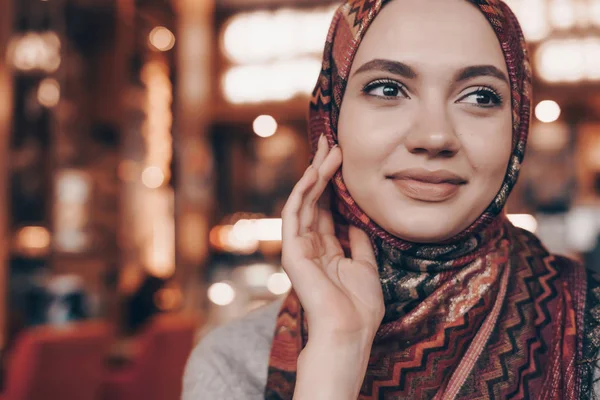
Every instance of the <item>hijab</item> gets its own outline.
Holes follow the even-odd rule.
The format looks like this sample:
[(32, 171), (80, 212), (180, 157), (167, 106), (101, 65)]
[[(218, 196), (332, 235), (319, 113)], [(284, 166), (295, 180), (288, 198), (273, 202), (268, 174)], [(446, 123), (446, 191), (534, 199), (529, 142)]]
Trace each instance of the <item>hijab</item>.
[[(503, 183), (491, 204), (468, 228), (449, 240), (436, 244), (411, 243), (394, 236), (380, 227), (361, 210), (347, 190), (340, 169), (332, 179), (333, 197), (331, 206), (336, 224), (336, 233), (343, 247), (348, 248), (347, 227), (354, 224), (370, 236), (375, 253), (385, 302), (385, 315), (375, 338), (359, 399), (434, 399), (513, 398), (579, 399), (589, 378), (576, 363), (584, 351), (582, 331), (586, 293), (586, 272), (580, 265), (568, 259), (549, 254), (534, 235), (513, 226), (507, 219), (503, 210), (509, 194), (515, 185), (524, 156), (529, 126), (531, 102), (531, 70), (524, 38), (516, 18), (507, 5), (498, 0), (468, 0), (479, 9), (489, 22), (501, 44), (510, 78), (512, 118), (512, 152)], [(319, 137), (323, 134), (331, 147), (337, 143), (337, 122), (353, 59), (366, 31), (388, 0), (348, 0), (336, 11), (326, 40), (321, 72), (311, 100), (309, 119), (309, 139), (314, 157)], [(269, 399), (291, 399), (294, 391), (298, 355), (307, 343), (309, 327), (297, 296), (293, 290), (286, 297), (278, 315), (270, 357), (265, 397)]]

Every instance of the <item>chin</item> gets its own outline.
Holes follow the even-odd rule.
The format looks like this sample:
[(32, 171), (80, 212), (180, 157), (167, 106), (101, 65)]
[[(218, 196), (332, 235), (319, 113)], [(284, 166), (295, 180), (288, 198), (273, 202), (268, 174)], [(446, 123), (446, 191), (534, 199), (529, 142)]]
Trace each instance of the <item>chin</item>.
[[(465, 208), (466, 199), (464, 195), (455, 196), (450, 200), (443, 202), (422, 202), (398, 196), (397, 191), (373, 190), (372, 192), (362, 191), (357, 191), (358, 197), (354, 197), (356, 202), (371, 219), (387, 232), (403, 240), (414, 243), (433, 244), (444, 242), (454, 237), (470, 225), (469, 221), (474, 221), (478, 214), (473, 214), (477, 207)], [(381, 193), (378, 197), (373, 196), (369, 193)]]
[(402, 215), (390, 216), (383, 216), (385, 221), (389, 222), (380, 226), (390, 233), (399, 238), (410, 242), (417, 243), (431, 244), (443, 242), (455, 236), (463, 230), (462, 223), (459, 227), (459, 221), (454, 221), (448, 220), (447, 209), (445, 215), (439, 215), (434, 212), (424, 212), (402, 213)]

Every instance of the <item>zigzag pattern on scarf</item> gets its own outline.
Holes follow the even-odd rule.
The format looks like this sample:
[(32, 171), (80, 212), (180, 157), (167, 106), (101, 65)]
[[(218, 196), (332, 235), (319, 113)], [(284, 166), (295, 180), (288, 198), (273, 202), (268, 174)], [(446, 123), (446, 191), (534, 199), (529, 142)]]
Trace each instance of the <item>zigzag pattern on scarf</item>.
[[(450, 375), (448, 371), (464, 353), (474, 330), (480, 326), (485, 316), (479, 309), (490, 307), (481, 300), (477, 308), (473, 309), (472, 316), (468, 313), (441, 331), (434, 332), (428, 340), (419, 342), (401, 352), (387, 353), (372, 356), (369, 369), (362, 387), (361, 394), (365, 398), (400, 398), (408, 396), (415, 399), (428, 399), (432, 397), (440, 386), (444, 385)], [(386, 349), (386, 352), (395, 351), (394, 347)], [(439, 376), (446, 377), (440, 383)]]
[[(473, 398), (471, 396), (494, 399), (504, 396), (511, 398), (522, 398), (523, 393), (532, 393), (537, 391), (530, 387), (530, 382), (541, 375), (542, 368), (538, 357), (546, 352), (547, 348), (542, 332), (552, 320), (550, 302), (558, 297), (553, 283), (558, 277), (558, 273), (552, 265), (554, 257), (547, 254), (531, 254), (530, 248), (539, 249), (539, 247), (532, 247), (531, 243), (526, 243), (519, 249), (519, 253), (511, 263), (522, 267), (513, 272), (513, 284), (509, 291), (513, 293), (507, 297), (505, 310), (498, 323), (504, 329), (494, 332), (487, 346), (486, 356), (479, 361), (472, 376), (477, 378), (477, 382), (466, 383), (459, 398)], [(535, 319), (534, 327), (529, 323)], [(532, 239), (526, 234), (526, 240)]]
[(587, 275), (586, 308), (584, 316), (586, 330), (584, 335), (581, 338), (582, 356), (577, 365), (582, 386), (582, 393), (581, 400), (596, 400), (600, 397), (600, 393), (595, 394), (593, 388), (598, 382), (599, 376), (594, 372), (600, 369), (600, 274), (593, 271), (587, 271)]
[(347, 14), (350, 16), (354, 16), (354, 21), (353, 25), (356, 26), (360, 25), (364, 25), (364, 20), (372, 10), (376, 8), (376, 2), (382, 0), (356, 0), (349, 2), (349, 10)]

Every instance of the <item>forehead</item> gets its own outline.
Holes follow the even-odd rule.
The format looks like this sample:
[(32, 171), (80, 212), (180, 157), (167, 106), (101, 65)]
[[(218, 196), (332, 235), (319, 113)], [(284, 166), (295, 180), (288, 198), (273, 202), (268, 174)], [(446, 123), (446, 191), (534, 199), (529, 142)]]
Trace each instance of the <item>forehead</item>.
[(367, 31), (359, 47), (353, 64), (353, 68), (374, 58), (381, 58), (401, 61), (413, 64), (417, 67), (431, 65), (461, 68), (468, 65), (491, 64), (506, 72), (505, 60), (497, 37), (489, 22), (477, 7), (465, 0), (393, 0), (383, 7)]

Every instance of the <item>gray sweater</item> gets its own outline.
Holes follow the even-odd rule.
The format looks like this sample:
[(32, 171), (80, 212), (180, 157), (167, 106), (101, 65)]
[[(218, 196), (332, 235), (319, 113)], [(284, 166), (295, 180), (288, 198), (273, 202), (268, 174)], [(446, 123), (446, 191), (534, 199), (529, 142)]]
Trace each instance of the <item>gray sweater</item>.
[(263, 400), (268, 370), (268, 363), (271, 345), (275, 330), (276, 317), (281, 306), (282, 300), (278, 300), (248, 314), (244, 317), (231, 323), (216, 328), (206, 335), (195, 348), (189, 358), (184, 375), (182, 400)]

